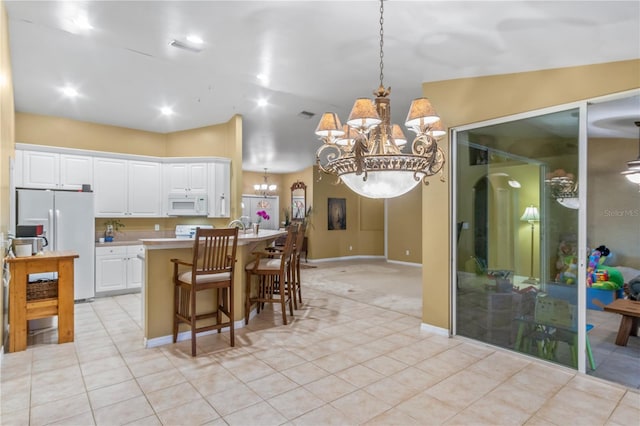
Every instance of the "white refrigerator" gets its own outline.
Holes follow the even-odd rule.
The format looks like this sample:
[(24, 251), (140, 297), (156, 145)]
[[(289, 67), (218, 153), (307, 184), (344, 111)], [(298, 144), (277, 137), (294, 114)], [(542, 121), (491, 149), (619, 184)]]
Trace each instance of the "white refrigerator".
[(74, 260), (74, 300), (92, 299), (95, 295), (94, 276), (95, 231), (94, 206), (93, 192), (62, 191), (22, 189), (17, 189), (17, 225), (33, 225), (42, 224), (44, 228), (44, 235), (48, 241), (48, 245), (43, 249), (59, 251), (68, 250), (77, 252), (80, 256)]

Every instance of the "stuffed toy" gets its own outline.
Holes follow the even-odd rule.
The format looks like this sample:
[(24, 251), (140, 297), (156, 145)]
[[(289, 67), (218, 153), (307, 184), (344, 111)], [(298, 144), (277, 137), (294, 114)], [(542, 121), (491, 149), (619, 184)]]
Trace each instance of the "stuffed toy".
[(574, 244), (562, 240), (558, 249), (556, 265), (557, 270), (556, 281), (565, 284), (575, 284), (577, 281), (577, 258)]

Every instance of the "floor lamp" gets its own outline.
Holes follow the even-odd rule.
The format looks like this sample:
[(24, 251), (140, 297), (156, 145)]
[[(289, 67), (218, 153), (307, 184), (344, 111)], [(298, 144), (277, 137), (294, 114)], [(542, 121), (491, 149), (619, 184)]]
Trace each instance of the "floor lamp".
[(538, 209), (533, 205), (528, 206), (519, 220), (529, 222), (531, 226), (531, 245), (530, 266), (531, 264), (530, 276), (527, 280), (523, 281), (524, 283), (537, 284), (537, 280), (533, 276), (534, 254), (534, 230), (535, 222), (539, 221), (539, 214)]

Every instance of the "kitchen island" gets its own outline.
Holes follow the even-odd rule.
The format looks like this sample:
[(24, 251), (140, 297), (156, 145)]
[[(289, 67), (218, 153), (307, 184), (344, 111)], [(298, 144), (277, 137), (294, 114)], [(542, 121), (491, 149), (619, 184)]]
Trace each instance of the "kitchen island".
[[(6, 258), (12, 276), (9, 286), (9, 352), (24, 351), (27, 346), (27, 320), (58, 316), (58, 343), (74, 342), (74, 260), (79, 257), (78, 253), (71, 251), (48, 251), (33, 256)], [(48, 290), (31, 294), (29, 286), (36, 288), (36, 284), (29, 284), (29, 275), (48, 272), (54, 272), (58, 274), (58, 278), (47, 285)]]
[[(194, 239), (165, 238), (140, 239), (144, 247), (144, 273), (142, 293), (142, 309), (145, 346), (152, 347), (172, 342), (174, 299), (173, 266), (169, 259), (177, 258), (188, 262), (192, 262)], [(239, 231), (234, 281), (234, 304), (236, 329), (244, 326), (245, 273), (244, 268), (254, 257), (251, 253), (257, 250), (263, 248), (278, 237), (286, 234), (286, 230), (260, 230), (258, 234), (250, 232)], [(198, 294), (197, 302), (198, 310), (208, 311), (217, 304), (214, 292), (204, 291)]]

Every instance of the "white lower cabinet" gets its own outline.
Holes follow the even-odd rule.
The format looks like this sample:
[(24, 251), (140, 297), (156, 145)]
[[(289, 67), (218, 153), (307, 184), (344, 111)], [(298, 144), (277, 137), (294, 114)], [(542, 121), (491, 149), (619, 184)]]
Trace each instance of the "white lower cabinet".
[(95, 253), (96, 257), (95, 279), (96, 293), (100, 293), (133, 289), (139, 289), (142, 284), (142, 261), (136, 256), (144, 250), (142, 245), (132, 245), (128, 246), (96, 247)]

